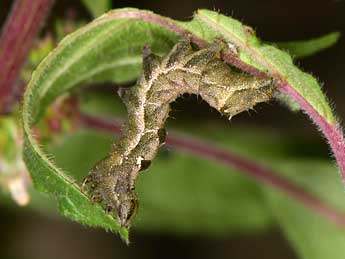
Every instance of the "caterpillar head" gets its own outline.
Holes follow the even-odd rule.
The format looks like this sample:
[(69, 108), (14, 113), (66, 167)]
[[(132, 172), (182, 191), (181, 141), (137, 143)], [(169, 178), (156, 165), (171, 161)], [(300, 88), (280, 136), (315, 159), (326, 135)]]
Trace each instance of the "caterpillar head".
[(138, 201), (136, 195), (134, 191), (133, 191), (126, 193), (122, 193), (118, 195), (118, 201), (116, 205), (116, 209), (119, 219), (121, 226), (124, 227), (129, 228), (137, 212), (138, 208)]
[(121, 172), (121, 166), (117, 166), (118, 162), (116, 157), (112, 156), (109, 156), (98, 162), (90, 171), (89, 175), (84, 179), (81, 190), (87, 192), (93, 202), (101, 203), (104, 207), (107, 214), (116, 212), (120, 222), (121, 227), (129, 228), (134, 217), (135, 217), (138, 207), (138, 203), (136, 194), (133, 188), (130, 188), (129, 184), (124, 184)]

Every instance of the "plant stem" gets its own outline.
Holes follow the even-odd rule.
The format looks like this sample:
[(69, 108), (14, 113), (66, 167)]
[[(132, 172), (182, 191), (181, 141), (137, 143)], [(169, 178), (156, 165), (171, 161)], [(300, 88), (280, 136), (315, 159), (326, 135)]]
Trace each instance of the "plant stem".
[[(319, 214), (340, 227), (345, 227), (345, 213), (336, 208), (329, 205), (293, 182), (281, 176), (272, 170), (261, 165), (249, 159), (243, 157), (224, 149), (222, 149), (212, 144), (193, 138), (170, 134), (166, 140), (166, 144), (176, 150), (185, 152), (222, 163), (230, 168), (239, 170), (244, 174), (259, 182), (275, 188), (301, 203), (306, 207)], [(121, 123), (119, 120), (111, 121), (81, 113), (78, 117), (81, 123), (88, 127), (112, 133), (120, 134), (121, 130)]]
[(15, 91), (15, 85), (19, 77), (20, 71), (25, 61), (30, 49), (34, 43), (35, 39), (49, 12), (53, 4), (54, 0), (16, 0), (2, 30), (0, 38), (0, 113), (4, 113), (9, 112), (11, 100)]
[(340, 125), (337, 123), (333, 125), (329, 124), (305, 99), (290, 86), (287, 84), (281, 84), (279, 90), (283, 93), (293, 98), (301, 107), (305, 113), (309, 115), (312, 120), (319, 128), (328, 141), (331, 148), (336, 159), (339, 168), (341, 173), (343, 184), (345, 184), (345, 143), (342, 131)]

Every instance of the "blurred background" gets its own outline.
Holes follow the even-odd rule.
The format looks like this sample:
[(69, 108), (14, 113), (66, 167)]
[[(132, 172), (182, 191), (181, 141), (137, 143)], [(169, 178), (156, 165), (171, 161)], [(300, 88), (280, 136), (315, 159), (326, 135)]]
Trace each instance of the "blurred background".
[[(152, 171), (148, 173), (147, 180), (158, 189), (161, 182), (173, 183), (172, 193), (158, 192), (172, 208), (186, 206), (183, 210), (175, 209), (176, 214), (166, 215), (171, 210), (161, 211), (149, 204), (152, 193), (145, 195), (143, 190), (143, 205), (149, 208), (138, 216), (138, 222), (131, 233), (131, 246), (126, 246), (115, 234), (107, 233), (101, 229), (91, 229), (70, 221), (58, 215), (52, 201), (43, 199), (40, 194), (34, 194), (33, 198), (40, 201), (26, 208), (15, 207), (8, 201), (0, 201), (0, 218), (1, 224), (0, 241), (0, 258), (130, 258), (181, 258), (274, 258), (289, 259), (298, 258), (285, 236), (269, 214), (265, 215), (267, 209), (264, 203), (258, 203), (250, 197), (260, 194), (261, 190), (255, 183), (245, 177), (235, 180), (229, 177), (229, 185), (211, 181), (214, 186), (205, 191), (205, 184), (195, 182), (198, 175), (190, 172), (199, 162), (199, 167), (208, 166), (227, 176), (228, 169), (218, 167), (210, 162), (207, 166), (194, 158), (176, 154), (168, 150), (164, 150)], [(314, 74), (324, 85), (324, 90), (335, 108), (339, 118), (345, 118), (345, 93), (344, 89), (345, 73), (345, 18), (345, 0), (316, 0), (312, 1), (298, 0), (281, 1), (269, 0), (230, 0), (150, 1), (140, 1), (113, 1), (112, 8), (133, 7), (151, 10), (162, 15), (181, 20), (190, 20), (194, 11), (200, 8), (212, 9), (231, 16), (255, 28), (258, 36), (265, 41), (276, 42), (307, 39), (320, 36), (333, 31), (341, 32), (342, 36), (336, 45), (313, 56), (296, 62), (305, 71)], [(260, 154), (264, 152), (266, 156), (287, 157), (292, 160), (300, 159), (324, 161), (329, 160), (329, 151), (327, 145), (314, 127), (302, 113), (292, 113), (284, 106), (274, 103), (259, 105), (254, 112), (240, 114), (229, 123), (196, 97), (188, 96), (178, 100), (174, 105), (170, 126), (185, 131), (183, 126), (202, 125), (199, 129), (190, 130), (196, 134), (207, 136), (213, 131), (211, 139), (222, 145), (228, 141), (243, 153)], [(71, 12), (74, 20), (88, 21), (92, 19), (86, 8), (78, 0), (57, 0), (42, 35), (52, 29), (57, 19), (71, 18)], [(80, 169), (78, 164), (67, 164), (73, 159), (83, 163), (83, 153), (69, 158), (63, 157), (63, 151), (66, 145), (83, 145), (91, 133), (85, 131), (75, 139), (65, 141), (52, 151), (60, 162), (71, 171)], [(11, 0), (0, 0), (0, 24), (3, 24), (12, 4)], [(155, 171), (163, 171), (174, 174), (174, 170), (179, 172), (173, 179), (165, 178), (154, 179)], [(99, 149), (105, 152), (111, 136), (97, 136)], [(181, 182), (193, 191), (189, 193), (181, 191), (181, 200), (174, 204), (168, 200), (178, 197)], [(203, 192), (213, 193), (215, 188), (224, 188), (224, 192), (205, 200)], [(175, 167), (169, 160), (171, 156), (184, 162)], [(100, 94), (111, 92), (109, 86), (100, 86)], [(215, 211), (215, 216), (202, 214), (208, 208)], [(242, 183), (247, 192), (242, 193), (243, 189), (236, 190), (238, 181)], [(240, 211), (243, 202), (254, 203)], [(266, 138), (259, 140), (254, 136), (262, 133)], [(213, 202), (217, 208), (206, 206), (207, 202)], [(206, 174), (202, 180), (207, 182), (210, 175)], [(80, 165), (86, 169), (91, 163)], [(140, 179), (140, 184), (144, 186), (145, 179)], [(190, 222), (203, 222), (194, 226)], [(246, 150), (250, 145), (254, 152)], [(240, 219), (248, 215), (248, 221)], [(211, 129), (206, 125), (217, 125)], [(225, 199), (223, 203), (219, 201), (220, 197)], [(232, 216), (233, 222), (226, 222)], [(207, 221), (215, 221), (213, 226)], [(233, 200), (242, 198), (238, 203)], [(90, 100), (85, 96), (86, 104)], [(248, 199), (242, 197), (248, 193)], [(171, 166), (168, 171), (164, 166)]]

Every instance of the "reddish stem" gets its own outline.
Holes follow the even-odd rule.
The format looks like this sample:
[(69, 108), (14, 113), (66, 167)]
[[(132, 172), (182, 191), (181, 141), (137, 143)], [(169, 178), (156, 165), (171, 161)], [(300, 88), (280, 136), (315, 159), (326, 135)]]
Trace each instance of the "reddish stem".
[(14, 87), (19, 77), (19, 74), (22, 67), (38, 33), (46, 18), (53, 4), (54, 0), (16, 0), (2, 30), (0, 38), (0, 113), (7, 112), (16, 87)]
[[(345, 213), (336, 208), (329, 205), (314, 195), (293, 182), (281, 176), (276, 172), (244, 157), (238, 155), (228, 150), (222, 149), (213, 144), (189, 137), (183, 137), (171, 134), (167, 137), (166, 144), (176, 150), (183, 151), (195, 155), (199, 157), (216, 161), (225, 165), (232, 169), (236, 169), (259, 182), (275, 188), (293, 198), (304, 205), (306, 207), (317, 213), (342, 228), (345, 227)], [(81, 123), (88, 127), (107, 132), (118, 134), (121, 132), (121, 122), (118, 120), (110, 121), (85, 114), (80, 114), (78, 117)]]

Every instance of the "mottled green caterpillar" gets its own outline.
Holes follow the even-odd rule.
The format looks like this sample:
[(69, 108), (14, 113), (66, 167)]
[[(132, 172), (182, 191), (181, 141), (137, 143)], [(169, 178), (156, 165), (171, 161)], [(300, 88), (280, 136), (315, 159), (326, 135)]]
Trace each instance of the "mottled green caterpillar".
[(170, 110), (170, 105), (176, 98), (185, 93), (195, 94), (200, 96), (210, 105), (229, 118), (241, 112), (250, 109), (257, 103), (268, 101), (273, 95), (274, 87), (271, 79), (259, 79), (243, 73), (235, 71), (221, 60), (221, 52), (232, 46), (221, 41), (217, 41), (202, 49), (198, 50), (193, 49), (188, 39), (184, 38), (177, 43), (166, 57), (160, 58), (151, 53), (150, 49), (146, 47), (143, 54), (143, 73), (136, 85), (130, 88), (121, 88), (119, 94), (126, 105), (128, 113), (128, 119), (125, 133), (114, 146), (109, 156), (99, 162), (94, 167), (83, 182), (83, 190), (88, 183), (89, 192), (93, 201), (102, 203), (108, 213), (113, 211), (117, 213), (121, 225), (128, 228), (136, 212), (138, 205), (135, 189), (135, 182), (139, 172), (148, 168), (152, 160), (155, 156), (160, 146), (164, 143), (166, 135), (164, 125)]

